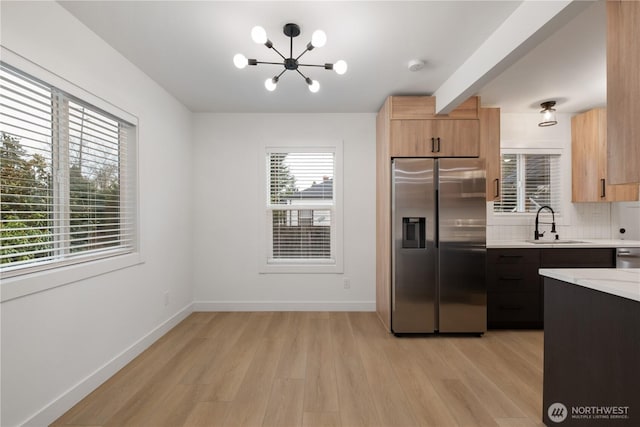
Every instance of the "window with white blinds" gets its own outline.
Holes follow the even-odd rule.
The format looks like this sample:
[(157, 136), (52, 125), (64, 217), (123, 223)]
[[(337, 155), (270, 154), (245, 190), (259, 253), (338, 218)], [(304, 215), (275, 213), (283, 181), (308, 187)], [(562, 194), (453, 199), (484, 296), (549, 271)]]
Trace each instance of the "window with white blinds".
[(127, 143), (135, 130), (134, 126), (3, 63), (0, 66), (0, 179), (0, 200), (1, 204), (0, 227), (0, 270), (5, 277), (82, 261), (131, 252), (135, 249), (135, 204), (132, 179), (129, 172)]
[(507, 213), (535, 213), (542, 206), (551, 206), (557, 215), (561, 210), (560, 154), (532, 154), (514, 153), (506, 154), (502, 153), (501, 158), (501, 178), (500, 201), (494, 203), (494, 212)]
[(267, 166), (267, 199), (266, 210), (268, 225), (268, 264), (297, 263), (310, 264), (335, 263), (335, 224), (336, 212), (335, 151), (327, 151), (300, 152), (296, 151), (267, 150), (266, 158)]

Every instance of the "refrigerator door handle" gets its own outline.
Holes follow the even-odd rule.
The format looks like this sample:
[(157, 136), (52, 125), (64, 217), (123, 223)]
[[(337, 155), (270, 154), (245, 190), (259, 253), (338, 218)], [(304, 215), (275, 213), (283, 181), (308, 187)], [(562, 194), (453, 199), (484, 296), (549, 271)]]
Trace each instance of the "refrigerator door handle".
[(435, 191), (435, 203), (436, 209), (434, 215), (435, 224), (434, 237), (434, 242), (435, 248), (439, 248), (440, 244), (440, 220), (438, 212), (439, 198), (439, 191), (437, 188)]

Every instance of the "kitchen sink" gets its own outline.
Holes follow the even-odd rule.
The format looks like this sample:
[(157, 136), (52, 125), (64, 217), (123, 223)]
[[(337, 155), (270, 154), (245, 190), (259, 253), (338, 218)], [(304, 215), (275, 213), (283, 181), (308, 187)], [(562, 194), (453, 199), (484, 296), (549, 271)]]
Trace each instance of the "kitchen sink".
[(525, 241), (529, 243), (540, 244), (574, 244), (585, 243), (584, 241), (576, 240), (527, 240)]

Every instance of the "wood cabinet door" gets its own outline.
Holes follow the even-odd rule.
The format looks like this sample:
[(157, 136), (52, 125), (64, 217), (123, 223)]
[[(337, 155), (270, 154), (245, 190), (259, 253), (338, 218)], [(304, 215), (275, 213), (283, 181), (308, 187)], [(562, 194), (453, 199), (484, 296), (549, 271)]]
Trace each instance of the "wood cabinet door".
[(637, 74), (640, 67), (640, 50), (637, 45), (640, 38), (640, 1), (617, 1), (607, 1), (607, 74), (608, 160), (608, 181), (613, 184), (640, 183), (640, 151), (639, 147), (640, 127), (640, 81)]
[(592, 202), (605, 201), (606, 193), (603, 187), (603, 179), (606, 172), (604, 168), (605, 164), (601, 158), (603, 151), (606, 157), (606, 148), (603, 150), (604, 141), (602, 141), (603, 129), (601, 122), (604, 110), (596, 109), (572, 117), (572, 202)]
[(486, 201), (496, 201), (500, 200), (501, 173), (500, 156), (500, 108), (481, 108), (479, 112), (480, 134), (480, 157), (486, 160)]
[(434, 137), (433, 120), (391, 120), (391, 126), (390, 157), (433, 157), (437, 156), (436, 149), (436, 141)]
[(630, 184), (610, 185), (607, 176), (607, 118), (605, 109), (594, 109), (572, 117), (572, 202), (597, 202), (630, 201), (638, 200), (640, 188), (637, 184)]
[(436, 138), (436, 156), (449, 157), (478, 157), (480, 154), (480, 128), (478, 120), (433, 120), (435, 126), (434, 135)]
[(478, 157), (480, 152), (479, 143), (479, 121), (474, 119), (464, 120), (391, 120), (390, 157)]

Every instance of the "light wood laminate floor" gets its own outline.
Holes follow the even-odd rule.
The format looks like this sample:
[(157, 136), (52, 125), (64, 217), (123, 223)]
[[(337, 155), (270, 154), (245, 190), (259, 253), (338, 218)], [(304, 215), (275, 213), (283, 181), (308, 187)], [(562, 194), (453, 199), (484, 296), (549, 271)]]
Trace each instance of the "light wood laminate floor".
[(56, 421), (52, 426), (208, 426), (278, 426), (344, 426), (541, 426), (543, 347), (543, 333), (539, 331), (490, 331), (482, 337), (437, 337), (397, 338), (387, 333), (374, 313), (255, 312), (251, 313), (193, 313), (110, 379)]

